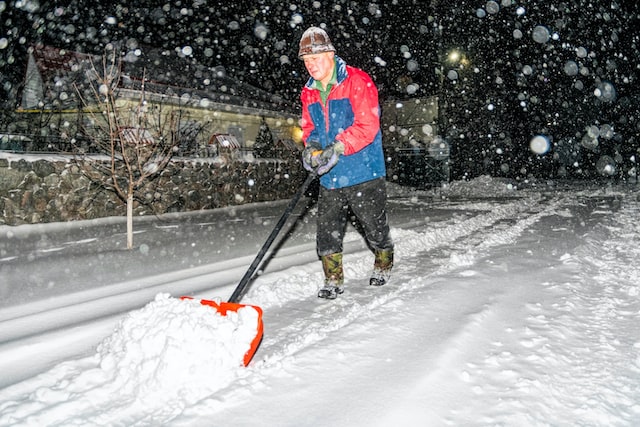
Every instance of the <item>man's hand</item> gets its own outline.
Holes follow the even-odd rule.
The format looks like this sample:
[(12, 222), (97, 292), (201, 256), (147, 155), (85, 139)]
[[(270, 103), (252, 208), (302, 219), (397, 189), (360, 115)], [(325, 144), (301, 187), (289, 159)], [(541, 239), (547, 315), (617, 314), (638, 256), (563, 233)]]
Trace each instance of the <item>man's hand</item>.
[(318, 166), (316, 171), (318, 175), (323, 175), (333, 168), (337, 163), (339, 159), (340, 155), (344, 154), (345, 148), (343, 143), (339, 141), (335, 141), (329, 145), (317, 156), (317, 160)]
[(308, 143), (302, 153), (302, 160), (303, 166), (306, 170), (310, 172), (314, 172), (319, 165), (318, 160), (319, 155), (322, 153), (322, 149), (319, 143), (314, 141)]

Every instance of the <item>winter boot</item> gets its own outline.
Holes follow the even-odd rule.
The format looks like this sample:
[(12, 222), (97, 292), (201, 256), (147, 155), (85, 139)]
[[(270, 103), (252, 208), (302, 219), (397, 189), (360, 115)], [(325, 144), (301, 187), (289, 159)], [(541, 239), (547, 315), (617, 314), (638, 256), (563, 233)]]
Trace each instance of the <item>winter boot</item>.
[(344, 282), (344, 277), (342, 259), (342, 253), (336, 253), (323, 256), (321, 258), (325, 279), (324, 286), (319, 290), (318, 295), (319, 298), (334, 299), (344, 291), (342, 286)]
[(373, 286), (381, 286), (387, 283), (390, 277), (390, 272), (392, 268), (393, 264), (393, 250), (376, 250), (375, 255), (374, 268), (370, 280), (369, 284)]

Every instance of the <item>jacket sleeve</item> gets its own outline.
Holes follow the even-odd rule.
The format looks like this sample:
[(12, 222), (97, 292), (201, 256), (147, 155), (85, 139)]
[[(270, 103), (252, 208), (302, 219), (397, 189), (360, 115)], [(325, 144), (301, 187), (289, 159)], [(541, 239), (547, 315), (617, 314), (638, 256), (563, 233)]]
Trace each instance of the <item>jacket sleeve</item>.
[(349, 72), (349, 97), (354, 115), (354, 120), (353, 124), (340, 133), (336, 138), (345, 145), (345, 155), (349, 155), (359, 151), (373, 142), (380, 129), (380, 112), (377, 88), (370, 76), (363, 71), (352, 68)]

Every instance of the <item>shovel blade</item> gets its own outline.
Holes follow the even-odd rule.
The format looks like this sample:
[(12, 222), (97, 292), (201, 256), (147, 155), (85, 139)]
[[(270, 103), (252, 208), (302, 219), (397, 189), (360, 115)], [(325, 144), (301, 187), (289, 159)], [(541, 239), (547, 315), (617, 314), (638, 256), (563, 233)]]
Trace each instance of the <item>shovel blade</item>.
[[(258, 314), (256, 329), (256, 334), (251, 342), (249, 350), (245, 354), (243, 358), (243, 363), (245, 367), (250, 363), (261, 342), (263, 337), (264, 327), (262, 318), (263, 312), (261, 308), (257, 306), (228, 302), (219, 302), (203, 299), (199, 301), (203, 305), (210, 306), (224, 316), (229, 312), (236, 312), (241, 309), (246, 307), (250, 307), (256, 310)], [(182, 297), (182, 299), (194, 299), (191, 297)]]

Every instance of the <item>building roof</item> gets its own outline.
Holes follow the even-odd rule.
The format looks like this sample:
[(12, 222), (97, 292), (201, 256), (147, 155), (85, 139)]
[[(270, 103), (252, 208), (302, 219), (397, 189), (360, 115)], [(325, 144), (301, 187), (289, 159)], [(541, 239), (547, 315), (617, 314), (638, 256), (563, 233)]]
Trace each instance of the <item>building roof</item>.
[(61, 77), (72, 76), (76, 76), (78, 72), (90, 63), (93, 58), (89, 55), (78, 52), (66, 50), (50, 46), (41, 46), (33, 49), (31, 54), (42, 77), (46, 80), (50, 80), (57, 76)]
[[(227, 76), (222, 67), (207, 67), (190, 59), (156, 49), (149, 49), (137, 56), (129, 54), (123, 57), (119, 63), (120, 75), (119, 87), (136, 91), (144, 89), (148, 93), (189, 98), (207, 99), (213, 103), (271, 111), (276, 111), (281, 115), (287, 112), (294, 113), (295, 107), (288, 104), (280, 97)], [(90, 81), (88, 71), (94, 67), (100, 73), (103, 67), (102, 57), (62, 49), (50, 46), (36, 45), (30, 51), (21, 105), (22, 109), (41, 108), (54, 109), (77, 108), (79, 101), (76, 90), (83, 87), (88, 88)]]

